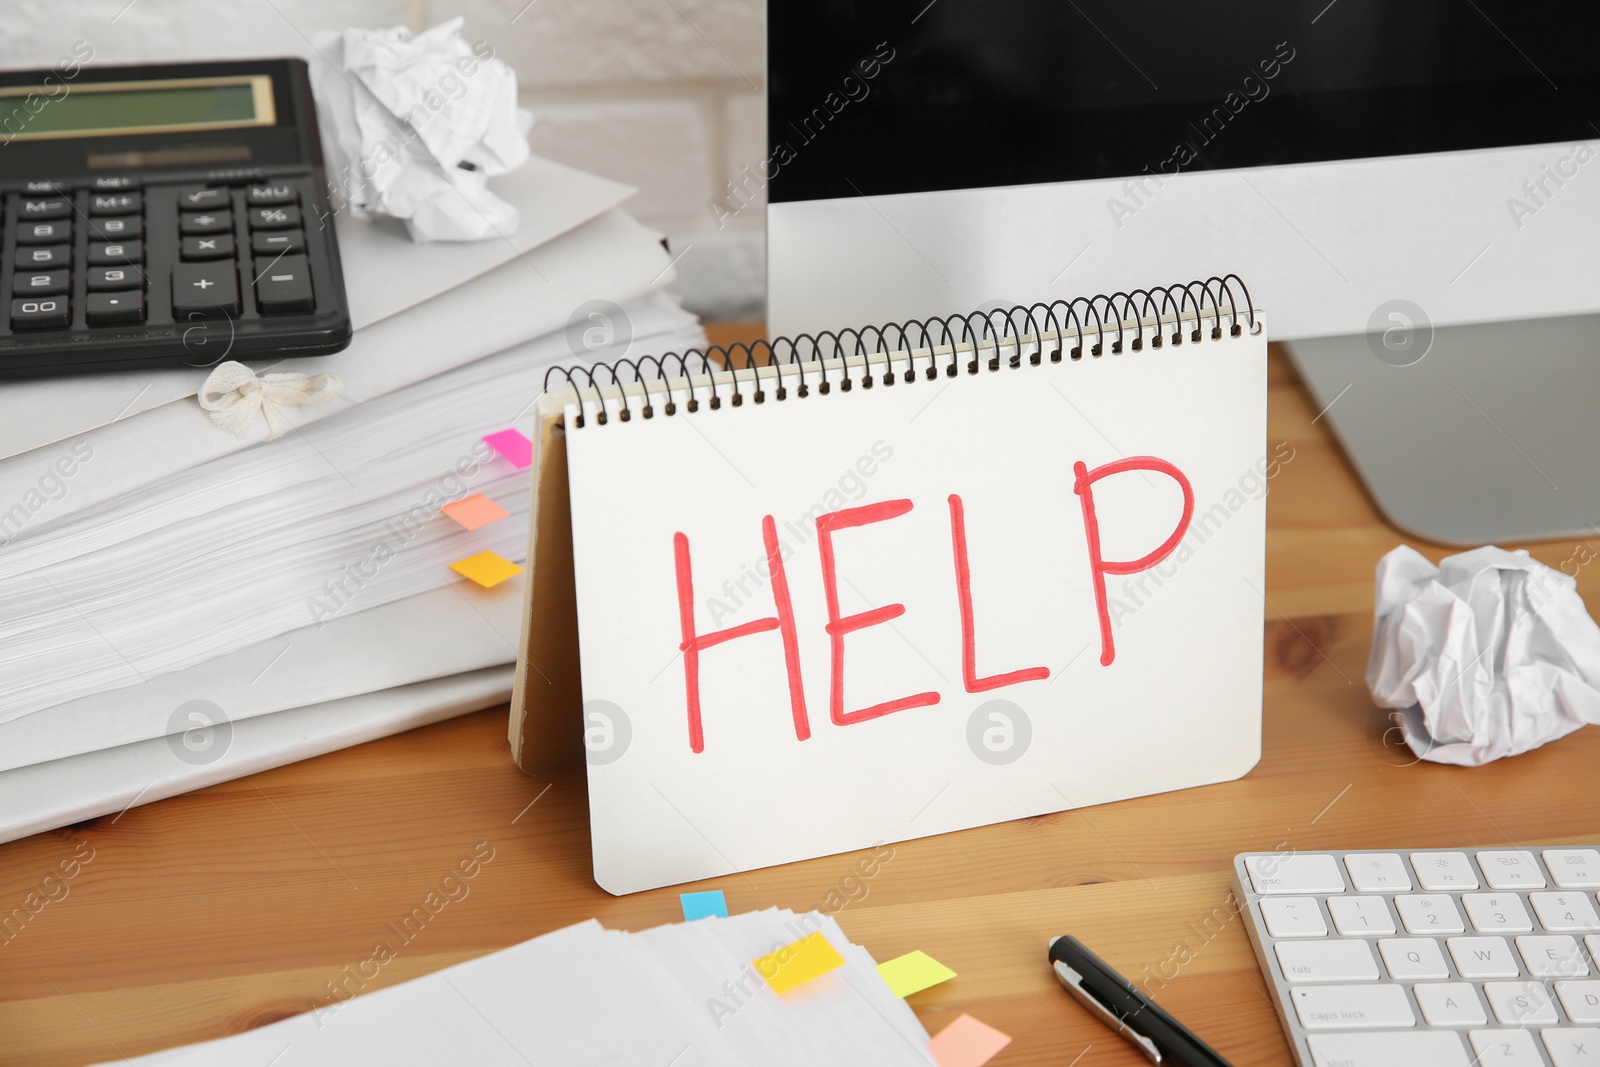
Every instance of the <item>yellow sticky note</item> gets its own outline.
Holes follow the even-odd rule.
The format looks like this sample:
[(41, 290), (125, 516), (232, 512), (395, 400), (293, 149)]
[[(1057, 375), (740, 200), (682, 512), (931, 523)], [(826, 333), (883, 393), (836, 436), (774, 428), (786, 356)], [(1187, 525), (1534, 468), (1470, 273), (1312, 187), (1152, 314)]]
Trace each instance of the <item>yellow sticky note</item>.
[(1010, 1043), (1011, 1037), (967, 1014), (962, 1014), (931, 1039), (927, 1047), (940, 1067), (982, 1067)]
[(785, 993), (843, 965), (843, 959), (819, 931), (754, 961), (758, 973), (777, 994)]
[(917, 950), (878, 965), (876, 970), (894, 995), (903, 998), (956, 977), (956, 972), (921, 951)]
[(483, 587), (494, 587), (509, 578), (523, 572), (522, 567), (505, 559), (492, 551), (485, 551), (451, 564), (451, 569)]
[(508, 513), (494, 501), (481, 493), (476, 493), (455, 502), (443, 505), (441, 510), (458, 524), (467, 530), (471, 531), (508, 517)]

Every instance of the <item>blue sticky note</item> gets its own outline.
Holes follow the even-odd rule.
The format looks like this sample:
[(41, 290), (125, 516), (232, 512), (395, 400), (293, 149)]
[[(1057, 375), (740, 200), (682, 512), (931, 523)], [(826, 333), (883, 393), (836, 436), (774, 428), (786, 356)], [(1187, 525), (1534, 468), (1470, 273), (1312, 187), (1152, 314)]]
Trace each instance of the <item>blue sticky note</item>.
[(728, 911), (723, 892), (721, 890), (680, 894), (684, 919), (688, 921), (708, 917), (728, 917)]

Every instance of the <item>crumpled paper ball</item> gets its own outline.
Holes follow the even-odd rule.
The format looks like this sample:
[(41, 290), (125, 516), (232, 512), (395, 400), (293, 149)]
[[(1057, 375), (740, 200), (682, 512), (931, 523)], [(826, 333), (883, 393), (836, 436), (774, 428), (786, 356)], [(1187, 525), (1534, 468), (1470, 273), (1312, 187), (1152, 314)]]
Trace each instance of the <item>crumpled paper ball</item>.
[(1576, 591), (1576, 580), (1531, 558), (1527, 553), (1488, 546), (1445, 558), (1437, 567), (1413, 549), (1402, 545), (1384, 556), (1376, 570), (1375, 629), (1366, 680), (1376, 704), (1404, 712), (1406, 740), (1418, 758), (1471, 767), (1534, 749), (1588, 724), (1600, 722), (1600, 631)]
[(487, 189), (487, 179), (519, 167), (529, 155), (526, 133), (533, 123), (532, 114), (517, 107), (516, 75), (485, 42), (469, 43), (460, 34), (463, 19), (456, 17), (414, 36), (407, 27), (320, 32), (312, 41), (321, 58), (312, 61), (312, 79), (336, 210), (346, 207), (360, 218), (376, 212), (403, 219), (415, 241), (478, 240), (512, 234), (520, 222), (517, 210)]

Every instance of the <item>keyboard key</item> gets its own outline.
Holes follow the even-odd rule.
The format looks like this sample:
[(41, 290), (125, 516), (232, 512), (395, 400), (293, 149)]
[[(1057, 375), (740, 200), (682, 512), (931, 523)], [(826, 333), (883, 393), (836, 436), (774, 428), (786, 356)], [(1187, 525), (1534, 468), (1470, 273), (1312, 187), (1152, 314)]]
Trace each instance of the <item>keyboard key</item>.
[(303, 231), (299, 229), (276, 231), (257, 231), (252, 234), (252, 252), (257, 255), (274, 255), (285, 252), (295, 253), (304, 251), (305, 244)]
[(1600, 1029), (1590, 1028), (1554, 1028), (1541, 1031), (1541, 1038), (1547, 1049), (1554, 1067), (1597, 1067), (1600, 1063)]
[(1437, 940), (1430, 938), (1393, 938), (1378, 940), (1378, 947), (1391, 978), (1402, 981), (1441, 980), (1449, 977), (1449, 971)]
[(1468, 1034), (1476, 1056), (1473, 1067), (1545, 1067), (1545, 1062), (1537, 1047), (1534, 1036), (1529, 1031), (1520, 1029), (1506, 1030), (1474, 1030)]
[(231, 233), (233, 226), (230, 211), (222, 210), (213, 212), (183, 213), (180, 219), (180, 233), (184, 235)]
[(1267, 898), (1260, 901), (1261, 912), (1270, 935), (1275, 938), (1324, 937), (1328, 931), (1316, 899), (1312, 897), (1287, 897), (1283, 898)]
[(1542, 926), (1548, 931), (1600, 931), (1600, 918), (1587, 895), (1579, 892), (1536, 892), (1529, 895), (1529, 900)]
[(1598, 966), (1600, 966), (1600, 935), (1595, 935), (1591, 934), (1586, 936), (1584, 940), (1591, 958), (1595, 960)]
[(193, 236), (181, 238), (181, 259), (188, 261), (195, 261), (215, 259), (232, 259), (234, 255), (234, 238), (230, 235), (223, 234), (207, 237)]
[(1479, 884), (1467, 856), (1459, 852), (1418, 852), (1411, 855), (1411, 864), (1423, 889), (1433, 891), (1477, 889)]
[(1555, 990), (1570, 1021), (1581, 1024), (1600, 1023), (1600, 981), (1588, 980), (1563, 980), (1554, 983)]
[(249, 187), (246, 192), (246, 203), (252, 207), (276, 206), (296, 203), (298, 198), (295, 187), (289, 183), (269, 183)]
[(71, 236), (71, 219), (42, 222), (18, 222), (16, 241), (19, 245), (52, 244), (67, 241)]
[(136, 290), (110, 293), (91, 293), (87, 295), (86, 318), (89, 325), (101, 325), (139, 323), (144, 320), (144, 305), (142, 292)]
[(1589, 975), (1589, 968), (1575, 939), (1565, 935), (1521, 936), (1515, 938), (1518, 950), (1530, 975), (1536, 977), (1580, 978)]
[(1447, 939), (1447, 945), (1459, 975), (1464, 978), (1478, 979), (1518, 977), (1521, 973), (1517, 959), (1506, 940), (1501, 937), (1456, 937)]
[(1543, 851), (1543, 857), (1555, 886), (1562, 888), (1600, 888), (1600, 851), (1589, 849), (1552, 849)]
[(64, 269), (41, 272), (18, 271), (14, 276), (13, 291), (15, 296), (44, 295), (55, 295), (67, 293), (69, 286), (69, 271)]
[(137, 216), (98, 218), (89, 220), (91, 233), (95, 238), (105, 241), (131, 240), (141, 236), (142, 228), (141, 219)]
[(231, 261), (214, 263), (180, 263), (172, 267), (172, 295), (174, 316), (181, 316), (187, 313), (210, 314), (237, 314), (239, 310), (239, 298), (237, 273)]
[(89, 198), (89, 213), (93, 216), (138, 214), (142, 206), (142, 196), (138, 193), (92, 193)]
[(91, 266), (122, 265), (141, 262), (142, 258), (142, 241), (134, 240), (123, 242), (110, 242), (90, 243), (88, 253), (88, 261)]
[(1486, 1014), (1474, 988), (1469, 982), (1452, 983), (1425, 983), (1414, 985), (1413, 991), (1426, 1023), (1433, 1026), (1483, 1026), (1487, 1021)]
[(1292, 983), (1376, 981), (1379, 977), (1377, 963), (1367, 942), (1360, 940), (1306, 940), (1279, 942), (1274, 947), (1283, 973)]
[(1553, 1024), (1558, 1021), (1555, 1006), (1544, 984), (1534, 981), (1515, 982), (1485, 982), (1483, 990), (1498, 1021), (1504, 1025), (1519, 1026), (1534, 1024)]
[(1301, 1024), (1308, 1030), (1340, 1030), (1377, 1029), (1414, 1026), (1416, 1020), (1404, 987), (1392, 984), (1370, 984), (1366, 985), (1298, 986), (1289, 991)]
[(47, 220), (65, 218), (70, 215), (70, 203), (65, 197), (49, 197), (34, 199), (24, 199), (19, 202), (18, 213), (18, 221)]
[(1357, 891), (1367, 893), (1392, 891), (1409, 891), (1413, 886), (1400, 855), (1390, 854), (1352, 854), (1344, 856), (1344, 863), (1349, 873), (1351, 882)]
[(252, 229), (280, 229), (301, 227), (301, 218), (299, 208), (294, 206), (252, 208), (249, 213), (250, 225)]
[(87, 287), (90, 292), (98, 292), (111, 291), (144, 286), (144, 277), (142, 269), (138, 265), (125, 264), (121, 266), (90, 268), (87, 275)]
[(1491, 889), (1517, 889), (1521, 888), (1542, 889), (1547, 884), (1536, 860), (1530, 851), (1481, 851), (1476, 854), (1485, 881)]
[(225, 188), (190, 186), (178, 190), (176, 198), (180, 210), (189, 211), (226, 209), (232, 205), (229, 191)]
[(66, 328), (70, 322), (67, 297), (14, 299), (11, 308), (11, 325), (13, 329), (35, 329)]
[[(274, 259), (256, 259), (256, 289), (258, 306), (263, 313), (302, 311), (311, 310), (314, 306), (309, 267), (304, 256), (285, 255)], [(1315, 901), (1308, 901), (1310, 908), (1315, 911)], [(1319, 913), (1316, 920), (1322, 922)]]
[(1284, 855), (1275, 853), (1254, 855), (1246, 858), (1246, 868), (1255, 891), (1263, 895), (1282, 895), (1316, 893), (1323, 894), (1343, 893), (1345, 885), (1333, 856), (1319, 854), (1305, 855)]
[(1504, 932), (1508, 933), (1531, 932), (1533, 928), (1532, 921), (1520, 897), (1515, 894), (1464, 894), (1461, 898), (1476, 930), (1480, 932)]
[(1378, 896), (1352, 896), (1331, 896), (1327, 901), (1328, 909), (1339, 933), (1345, 935), (1393, 935), (1396, 931), (1394, 921), (1384, 897)]
[(1402, 895), (1395, 897), (1395, 904), (1406, 930), (1412, 933), (1443, 934), (1462, 933), (1466, 929), (1453, 897), (1442, 895)]
[(14, 264), (17, 270), (42, 270), (68, 266), (70, 262), (70, 246), (62, 245), (22, 247), (17, 249)]
[[(1316, 1064), (1348, 1067), (1490, 1067), (1491, 1060), (1474, 1061), (1470, 1059), (1455, 1031), (1413, 1031), (1389, 1033), (1315, 1033), (1307, 1036)], [(1520, 1063), (1493, 1061), (1501, 1067), (1521, 1067)], [(1537, 1059), (1531, 1062), (1537, 1067), (1543, 1067), (1542, 1061)]]

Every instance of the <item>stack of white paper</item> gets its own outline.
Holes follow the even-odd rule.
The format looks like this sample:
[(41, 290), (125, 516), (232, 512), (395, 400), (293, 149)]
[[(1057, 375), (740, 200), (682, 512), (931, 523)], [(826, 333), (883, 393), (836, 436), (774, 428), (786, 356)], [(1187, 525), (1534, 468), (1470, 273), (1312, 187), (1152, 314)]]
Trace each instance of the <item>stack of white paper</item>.
[[(487, 590), (464, 582), (448, 565), (486, 550), (518, 563), (525, 556), (530, 474), (491, 451), (482, 437), (511, 427), (531, 436), (545, 368), (597, 355), (569, 341), (567, 326), (577, 308), (607, 300), (627, 318), (631, 355), (689, 349), (704, 342), (697, 322), (658, 290), (673, 278), (659, 236), (616, 209), (629, 188), (537, 159), (496, 185), (523, 215), (515, 237), (473, 244), (415, 246), (391, 220), (336, 220), (356, 337), (334, 356), (287, 360), (271, 369), (338, 374), (345, 388), (334, 404), (283, 409), (293, 429), (269, 442), (263, 418), (242, 439), (217, 429), (193, 397), (210, 367), (23, 382), (0, 387), (0, 841), (496, 703), (508, 697), (519, 629), (520, 579)], [(509, 514), (469, 532), (439, 508), (481, 492)], [(199, 753), (176, 741), (198, 724), (178, 709), (202, 700), (224, 735)]]
[[(358, 1064), (656, 1064), (677, 1067), (731, 1067), (836, 1064), (935, 1065), (927, 1049), (928, 1035), (905, 1002), (894, 995), (879, 977), (870, 954), (847, 940), (832, 917), (772, 910), (665, 926), (634, 934), (606, 930), (592, 920), (413, 981), (357, 996), (360, 990), (337, 986), (304, 1013), (239, 1035), (118, 1062), (166, 1067), (221, 1063), (270, 1063), (279, 1067)], [(842, 965), (781, 994), (772, 991), (755, 961), (815, 932), (844, 959)], [(781, 975), (779, 963), (765, 972)]]

